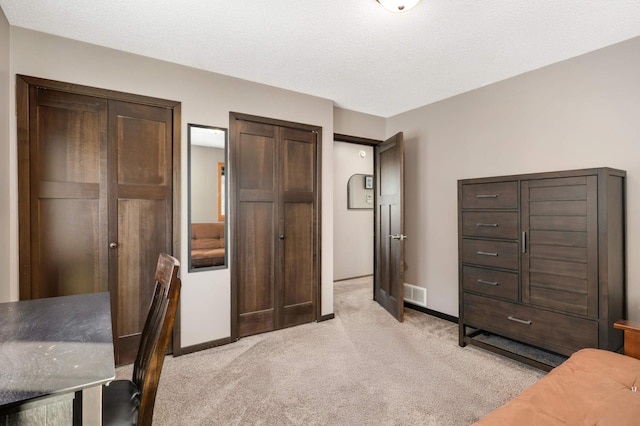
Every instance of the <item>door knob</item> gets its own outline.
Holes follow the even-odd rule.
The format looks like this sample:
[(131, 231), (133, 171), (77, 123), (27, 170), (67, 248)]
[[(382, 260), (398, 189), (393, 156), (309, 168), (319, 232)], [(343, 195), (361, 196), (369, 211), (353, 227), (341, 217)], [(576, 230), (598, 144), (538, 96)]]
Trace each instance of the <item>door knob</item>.
[(280, 235), (279, 238), (280, 240), (284, 240), (285, 238), (285, 236), (284, 235)]
[(112, 242), (109, 244), (109, 248), (114, 249), (118, 247), (118, 244), (116, 242)]

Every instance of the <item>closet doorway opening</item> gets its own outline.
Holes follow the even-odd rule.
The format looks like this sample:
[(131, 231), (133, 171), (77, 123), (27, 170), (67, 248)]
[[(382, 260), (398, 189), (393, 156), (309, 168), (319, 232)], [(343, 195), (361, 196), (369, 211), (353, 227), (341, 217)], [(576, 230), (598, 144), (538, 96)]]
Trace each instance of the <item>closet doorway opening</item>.
[(373, 144), (343, 141), (335, 137), (333, 150), (334, 178), (334, 236), (334, 245), (333, 258), (334, 266), (334, 281), (338, 282), (347, 281), (370, 281), (373, 290), (374, 260), (374, 192), (373, 186), (374, 178), (374, 151)]

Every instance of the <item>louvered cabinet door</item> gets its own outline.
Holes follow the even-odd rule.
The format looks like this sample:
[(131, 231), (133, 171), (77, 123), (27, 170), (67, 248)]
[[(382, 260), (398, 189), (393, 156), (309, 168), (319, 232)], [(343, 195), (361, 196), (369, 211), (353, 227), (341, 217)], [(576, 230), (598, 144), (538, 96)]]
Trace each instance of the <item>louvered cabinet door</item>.
[(522, 259), (522, 302), (533, 305), (557, 310), (568, 313), (591, 317), (598, 317), (598, 208), (597, 175), (525, 181), (521, 182), (522, 198), (522, 226), (525, 243)]

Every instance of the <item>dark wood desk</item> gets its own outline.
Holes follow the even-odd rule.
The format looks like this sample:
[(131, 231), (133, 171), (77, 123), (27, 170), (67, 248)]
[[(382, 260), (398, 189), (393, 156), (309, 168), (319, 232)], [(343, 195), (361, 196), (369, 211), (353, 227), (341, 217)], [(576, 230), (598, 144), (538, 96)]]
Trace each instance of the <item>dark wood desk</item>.
[[(70, 408), (74, 424), (79, 424), (78, 412), (82, 411), (82, 424), (101, 424), (102, 385), (114, 379), (115, 374), (109, 293), (95, 293), (82, 295), (48, 298), (6, 303), (0, 303), (0, 425), (7, 419), (9, 424), (48, 424), (46, 416), (53, 415), (63, 424), (68, 424), (67, 417)], [(78, 402), (73, 410), (73, 396), (82, 400), (80, 411)], [(56, 411), (50, 408), (56, 405)]]

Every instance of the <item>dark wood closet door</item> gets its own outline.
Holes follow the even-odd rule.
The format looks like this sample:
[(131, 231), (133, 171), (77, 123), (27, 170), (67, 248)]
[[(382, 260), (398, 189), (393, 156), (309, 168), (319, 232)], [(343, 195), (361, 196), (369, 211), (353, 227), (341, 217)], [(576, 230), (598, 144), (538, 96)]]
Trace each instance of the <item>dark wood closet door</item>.
[(165, 108), (115, 101), (109, 101), (109, 129), (110, 145), (109, 164), (110, 200), (111, 204), (109, 237), (110, 257), (110, 289), (112, 293), (112, 305), (118, 306), (115, 320), (118, 351), (116, 362), (120, 364), (133, 361), (137, 352), (141, 333), (152, 297), (155, 269), (159, 253), (171, 253), (172, 237), (172, 112)]
[(30, 223), (29, 250), (23, 252), (21, 262), (30, 261), (31, 268), (22, 270), (21, 280), (30, 279), (30, 294), (21, 294), (21, 299), (27, 299), (80, 294), (107, 291), (107, 247), (100, 242), (106, 241), (107, 231), (106, 169), (107, 147), (107, 102), (103, 99), (33, 87), (29, 91), (30, 118), (29, 133), (32, 139), (29, 148), (29, 181), (28, 194), (30, 209), (23, 209), (20, 214), (27, 214)]
[(116, 364), (124, 364), (134, 360), (153, 289), (155, 267), (160, 252), (173, 253), (179, 245), (179, 228), (173, 224), (179, 217), (174, 192), (179, 173), (179, 139), (174, 128), (179, 122), (179, 103), (25, 76), (16, 76), (17, 99), (20, 296), (20, 300), (110, 291)]
[(278, 250), (281, 254), (281, 266), (282, 316), (282, 328), (313, 321), (315, 317), (316, 293), (316, 237), (315, 232), (317, 220), (315, 207), (316, 191), (316, 163), (315, 158), (317, 133), (285, 128), (280, 128), (282, 168), (280, 207), (280, 245)]
[(404, 215), (403, 193), (404, 181), (404, 151), (403, 134), (399, 133), (375, 147), (376, 173), (377, 182), (376, 189), (376, 244), (375, 251), (376, 267), (374, 295), (377, 302), (399, 321), (403, 322), (404, 304), (403, 292), (404, 288)]
[(237, 317), (239, 337), (270, 331), (276, 329), (276, 319), (280, 314), (275, 295), (276, 271), (275, 262), (278, 255), (276, 242), (279, 237), (277, 232), (278, 171), (277, 129), (270, 125), (241, 121), (239, 125), (236, 146), (232, 150), (237, 165), (232, 173), (237, 173), (236, 185), (237, 203), (237, 234), (235, 267), (237, 271)]
[(234, 129), (230, 151), (231, 172), (235, 201), (235, 213), (233, 222), (235, 255), (232, 267), (232, 283), (236, 313), (233, 320), (237, 322), (237, 338), (313, 321), (316, 317), (318, 284), (318, 193), (317, 132), (250, 121), (238, 120), (231, 125)]

